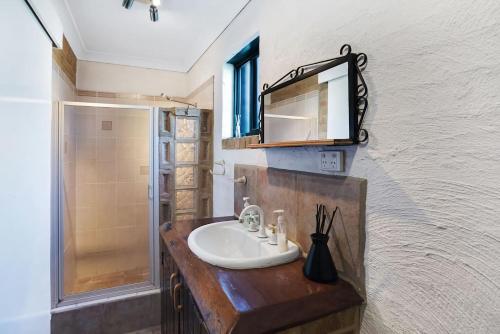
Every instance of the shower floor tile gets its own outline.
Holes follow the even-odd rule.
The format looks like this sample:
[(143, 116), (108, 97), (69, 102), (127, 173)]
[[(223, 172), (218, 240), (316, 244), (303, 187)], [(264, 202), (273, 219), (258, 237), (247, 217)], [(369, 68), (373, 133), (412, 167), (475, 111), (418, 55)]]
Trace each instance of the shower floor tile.
[(149, 267), (141, 268), (99, 275), (77, 279), (73, 286), (71, 293), (73, 294), (109, 288), (130, 284), (143, 282), (149, 279)]

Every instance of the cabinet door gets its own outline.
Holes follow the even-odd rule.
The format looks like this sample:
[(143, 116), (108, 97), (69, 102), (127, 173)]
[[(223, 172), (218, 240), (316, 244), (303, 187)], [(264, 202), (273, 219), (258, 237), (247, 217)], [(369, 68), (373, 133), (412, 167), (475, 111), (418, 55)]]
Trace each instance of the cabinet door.
[(164, 263), (165, 261), (165, 248), (162, 241), (160, 243), (160, 288), (161, 292), (160, 296), (161, 300), (161, 334), (166, 334), (166, 295), (167, 291), (166, 282), (166, 276)]
[(170, 255), (167, 248), (162, 241), (162, 251), (161, 258), (162, 256), (161, 293), (161, 322), (162, 334), (175, 334), (179, 333), (179, 312), (174, 308), (173, 291), (173, 287), (178, 283), (180, 278), (177, 267), (173, 259)]
[(182, 287), (181, 295), (182, 307), (180, 310), (180, 317), (179, 321), (180, 329), (180, 333), (185, 334), (209, 334), (195, 301), (183, 277), (181, 277)]
[(184, 279), (180, 274), (177, 267), (166, 246), (161, 241), (161, 322), (162, 334), (210, 334), (199, 311), (195, 301)]

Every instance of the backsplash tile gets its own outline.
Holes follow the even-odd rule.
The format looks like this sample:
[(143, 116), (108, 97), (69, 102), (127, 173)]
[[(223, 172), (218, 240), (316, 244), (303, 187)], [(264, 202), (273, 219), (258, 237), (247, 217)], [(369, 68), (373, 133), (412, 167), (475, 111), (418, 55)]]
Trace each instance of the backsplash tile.
[(365, 277), (364, 264), (365, 222), (365, 212), (367, 181), (359, 178), (310, 173), (246, 165), (235, 165), (234, 174), (236, 178), (243, 176), (247, 176), (247, 184), (234, 184), (234, 202), (235, 214), (239, 214), (243, 207), (242, 197), (250, 196), (250, 203), (260, 205), (264, 211), (266, 224), (275, 223), (277, 218), (273, 211), (279, 209), (284, 209), (287, 222), (287, 231), (289, 239), (298, 243), (301, 247), (304, 253), (308, 251), (311, 244), (310, 234), (314, 232), (315, 222), (316, 204), (320, 203), (325, 204), (331, 213), (337, 205), (340, 210), (335, 219), (330, 234), (329, 246), (337, 268), (343, 277), (352, 282), (361, 294), (365, 295), (364, 286)]

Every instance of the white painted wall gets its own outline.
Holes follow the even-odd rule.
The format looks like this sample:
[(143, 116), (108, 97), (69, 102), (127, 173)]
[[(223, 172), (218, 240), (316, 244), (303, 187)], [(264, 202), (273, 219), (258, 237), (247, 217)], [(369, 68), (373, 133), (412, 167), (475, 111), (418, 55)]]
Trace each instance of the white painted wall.
[(40, 20), (53, 41), (57, 47), (62, 48), (63, 38), (63, 27), (62, 23), (59, 18), (58, 12), (54, 6), (53, 0), (27, 0), (31, 7), (35, 12), (37, 16)]
[(77, 88), (83, 90), (88, 90), (106, 92), (129, 93), (135, 93), (147, 95), (159, 95), (163, 92), (169, 96), (179, 96), (183, 97), (187, 95), (187, 76), (185, 73), (170, 71), (135, 67), (96, 62), (84, 61), (79, 60), (77, 68)]
[(0, 173), (0, 252), (0, 333), (49, 333), (50, 329), (50, 184), (51, 108), (51, 43), (23, 1), (15, 0), (1, 0), (0, 5), (0, 43), (3, 49), (0, 53)]
[[(366, 127), (370, 133), (370, 144), (346, 149), (347, 165), (345, 174), (368, 179), (366, 268), (367, 272), (367, 306), (363, 320), (363, 333), (500, 333), (500, 105), (499, 100), (500, 74), (500, 2), (492, 0), (475, 1), (431, 0), (412, 1), (292, 0), (253, 0), (250, 4), (189, 72), (188, 92), (215, 74), (215, 160), (225, 159), (231, 172), (233, 163), (245, 163), (318, 172), (318, 150), (313, 148), (262, 150), (223, 151), (221, 147), (222, 101), (222, 69), (225, 62), (258, 32), (260, 36), (262, 82), (272, 82), (291, 69), (299, 65), (336, 56), (342, 43), (350, 43), (355, 51), (366, 52), (369, 62), (365, 76), (370, 92)], [(214, 215), (232, 215), (232, 180), (219, 176), (214, 179)]]

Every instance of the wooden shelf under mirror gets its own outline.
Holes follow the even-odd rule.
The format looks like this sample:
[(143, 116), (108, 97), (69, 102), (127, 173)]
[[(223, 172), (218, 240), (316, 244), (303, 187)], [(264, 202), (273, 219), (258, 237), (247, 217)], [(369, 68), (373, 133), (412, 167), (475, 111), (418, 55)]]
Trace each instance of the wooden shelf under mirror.
[(349, 139), (336, 139), (334, 140), (319, 140), (299, 141), (295, 141), (281, 142), (271, 143), (251, 144), (247, 145), (247, 148), (257, 149), (258, 148), (266, 148), (289, 147), (294, 147), (317, 146), (341, 146), (354, 145), (354, 141)]

